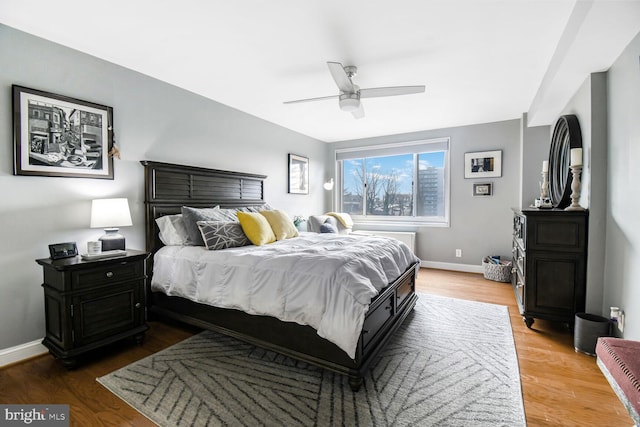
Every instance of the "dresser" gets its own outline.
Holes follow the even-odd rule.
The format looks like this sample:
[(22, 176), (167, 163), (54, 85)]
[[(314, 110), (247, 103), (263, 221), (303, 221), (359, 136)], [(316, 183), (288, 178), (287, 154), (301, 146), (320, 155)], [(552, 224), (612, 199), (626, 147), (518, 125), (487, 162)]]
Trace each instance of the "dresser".
[(51, 354), (60, 359), (66, 367), (71, 368), (76, 365), (78, 356), (89, 351), (126, 338), (133, 337), (141, 343), (148, 326), (146, 325), (145, 282), (145, 260), (150, 255), (146, 252), (128, 249), (126, 256), (95, 260), (84, 260), (79, 256), (55, 260), (48, 258), (35, 260), (43, 268), (46, 335), (42, 343), (48, 348)]
[(512, 283), (519, 309), (527, 326), (531, 328), (535, 318), (567, 323), (572, 328), (576, 313), (585, 311), (588, 211), (566, 211), (559, 209), (545, 209), (529, 208), (520, 210), (514, 208), (513, 229), (513, 258)]

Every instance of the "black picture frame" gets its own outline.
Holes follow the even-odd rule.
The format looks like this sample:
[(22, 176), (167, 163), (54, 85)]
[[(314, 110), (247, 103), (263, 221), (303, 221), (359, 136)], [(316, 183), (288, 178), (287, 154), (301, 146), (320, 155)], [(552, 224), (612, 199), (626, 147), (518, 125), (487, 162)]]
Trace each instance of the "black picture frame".
[(12, 85), (13, 105), (14, 167), (14, 175), (114, 179), (113, 160), (109, 153), (113, 146), (113, 109), (107, 106), (17, 85)]
[(474, 183), (473, 186), (473, 196), (492, 196), (493, 194), (493, 184), (491, 183)]
[(306, 157), (289, 153), (288, 156), (288, 193), (293, 194), (309, 194), (309, 159)]
[(465, 174), (464, 178), (482, 178), (501, 177), (502, 173), (502, 150), (492, 150), (494, 151), (472, 152), (465, 153)]

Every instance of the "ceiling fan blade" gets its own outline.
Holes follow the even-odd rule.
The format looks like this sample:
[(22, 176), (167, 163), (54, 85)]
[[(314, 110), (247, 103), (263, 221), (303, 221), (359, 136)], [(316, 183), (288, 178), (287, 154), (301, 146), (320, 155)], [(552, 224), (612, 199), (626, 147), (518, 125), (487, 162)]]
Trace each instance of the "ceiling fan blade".
[(361, 102), (357, 110), (352, 111), (352, 114), (355, 119), (360, 119), (364, 117), (364, 110), (362, 104)]
[(425, 92), (425, 88), (424, 84), (419, 86), (406, 86), (388, 87), (370, 88), (360, 89), (360, 97), (363, 98), (381, 97), (390, 96), (405, 95), (410, 94), (421, 93)]
[(340, 90), (345, 93), (351, 93), (355, 92), (353, 84), (344, 69), (343, 65), (337, 62), (327, 62), (328, 67), (331, 74), (335, 82)]
[(320, 97), (303, 99), (287, 101), (283, 102), (285, 104), (301, 103), (306, 102), (316, 101), (329, 99), (333, 99), (339, 97), (339, 95), (330, 95), (332, 96), (328, 96)]

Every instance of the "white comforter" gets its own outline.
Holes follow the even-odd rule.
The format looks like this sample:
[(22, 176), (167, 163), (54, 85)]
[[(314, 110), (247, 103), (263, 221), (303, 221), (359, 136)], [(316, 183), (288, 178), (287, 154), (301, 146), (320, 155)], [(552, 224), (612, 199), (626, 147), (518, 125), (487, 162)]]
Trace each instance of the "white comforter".
[(417, 258), (404, 243), (384, 237), (305, 233), (300, 236), (262, 246), (248, 246), (215, 251), (210, 251), (203, 247), (187, 246), (165, 246), (155, 254), (152, 290), (219, 307), (237, 309), (252, 314), (273, 316), (281, 320), (312, 326), (320, 336), (334, 343), (354, 359), (357, 342), (370, 301), (383, 288), (405, 271)]

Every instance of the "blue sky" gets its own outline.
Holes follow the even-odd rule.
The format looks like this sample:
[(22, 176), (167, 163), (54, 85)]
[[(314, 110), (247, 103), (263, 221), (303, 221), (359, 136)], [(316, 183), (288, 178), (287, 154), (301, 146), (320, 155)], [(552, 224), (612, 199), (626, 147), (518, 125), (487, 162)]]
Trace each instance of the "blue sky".
[[(371, 168), (383, 175), (388, 175), (395, 171), (395, 175), (399, 178), (400, 190), (401, 193), (410, 193), (413, 174), (413, 154), (402, 155), (372, 158), (367, 159), (368, 172), (372, 172)], [(344, 160), (345, 185), (345, 189), (355, 194), (354, 180), (354, 176), (358, 176), (355, 170), (362, 167), (362, 159)], [(431, 166), (438, 168), (442, 168), (444, 164), (444, 152), (420, 153), (420, 168)]]

